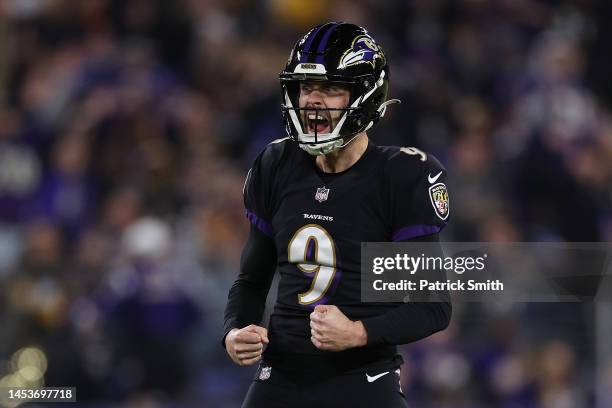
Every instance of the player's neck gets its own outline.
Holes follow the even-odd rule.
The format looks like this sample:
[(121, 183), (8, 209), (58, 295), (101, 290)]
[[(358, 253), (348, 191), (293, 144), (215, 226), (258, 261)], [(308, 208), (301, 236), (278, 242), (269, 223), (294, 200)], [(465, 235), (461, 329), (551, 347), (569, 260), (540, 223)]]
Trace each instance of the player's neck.
[(366, 133), (364, 132), (355, 137), (348, 145), (334, 152), (324, 155), (316, 156), (316, 166), (322, 171), (326, 173), (338, 173), (346, 170), (356, 163), (366, 151), (368, 146), (368, 138)]

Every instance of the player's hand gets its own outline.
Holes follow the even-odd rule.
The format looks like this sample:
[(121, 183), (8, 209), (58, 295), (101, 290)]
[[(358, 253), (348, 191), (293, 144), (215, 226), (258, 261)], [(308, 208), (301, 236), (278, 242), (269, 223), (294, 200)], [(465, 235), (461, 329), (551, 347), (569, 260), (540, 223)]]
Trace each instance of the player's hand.
[(227, 335), (225, 339), (226, 350), (228, 354), (235, 363), (241, 366), (247, 366), (257, 363), (261, 358), (264, 346), (269, 343), (267, 329), (256, 325), (250, 325), (240, 329), (232, 329)]
[(310, 315), (311, 341), (318, 349), (330, 351), (341, 351), (350, 348), (362, 346), (367, 344), (367, 333), (363, 325), (360, 321), (351, 321), (335, 305), (318, 305)]

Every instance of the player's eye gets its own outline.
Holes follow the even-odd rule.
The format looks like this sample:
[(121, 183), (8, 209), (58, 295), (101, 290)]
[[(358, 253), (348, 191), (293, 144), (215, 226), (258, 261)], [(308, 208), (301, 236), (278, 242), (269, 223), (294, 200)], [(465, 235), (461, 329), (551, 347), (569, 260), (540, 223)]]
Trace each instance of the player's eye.
[(339, 86), (335, 85), (330, 85), (324, 87), (323, 91), (328, 94), (334, 96), (339, 94), (342, 93), (343, 90), (344, 89)]
[(300, 91), (303, 93), (308, 93), (312, 92), (312, 86), (308, 84), (302, 83), (300, 85)]

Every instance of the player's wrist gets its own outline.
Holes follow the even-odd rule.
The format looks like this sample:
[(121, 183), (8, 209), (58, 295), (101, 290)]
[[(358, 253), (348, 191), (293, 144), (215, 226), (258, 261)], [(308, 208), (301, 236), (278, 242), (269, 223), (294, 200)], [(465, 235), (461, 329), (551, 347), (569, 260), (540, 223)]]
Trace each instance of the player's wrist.
[(367, 331), (364, 326), (362, 322), (358, 320), (359, 321), (354, 321), (352, 322), (353, 330), (353, 337), (355, 340), (355, 345), (356, 347), (365, 346), (367, 343)]
[(228, 347), (228, 341), (231, 341), (235, 335), (236, 332), (240, 330), (237, 328), (232, 328), (226, 335), (224, 341), (226, 349), (229, 350)]

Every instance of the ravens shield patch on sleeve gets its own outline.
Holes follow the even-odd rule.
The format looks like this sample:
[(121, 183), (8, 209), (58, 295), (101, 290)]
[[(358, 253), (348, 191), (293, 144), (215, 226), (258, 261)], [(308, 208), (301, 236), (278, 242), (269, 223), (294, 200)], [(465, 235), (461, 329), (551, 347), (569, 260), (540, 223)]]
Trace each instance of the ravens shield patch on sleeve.
[(429, 187), (429, 194), (431, 202), (436, 214), (440, 219), (445, 220), (448, 218), (449, 212), (449, 198), (447, 189), (445, 183), (438, 183)]

